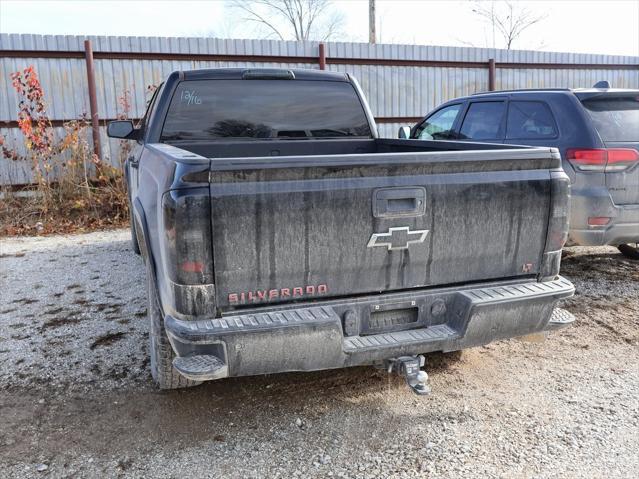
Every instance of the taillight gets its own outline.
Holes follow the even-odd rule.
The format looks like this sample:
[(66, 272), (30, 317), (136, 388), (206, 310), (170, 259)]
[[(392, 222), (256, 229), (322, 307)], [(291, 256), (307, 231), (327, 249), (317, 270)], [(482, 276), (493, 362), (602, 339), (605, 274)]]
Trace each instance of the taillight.
[(163, 211), (165, 243), (165, 269), (172, 282), (182, 285), (212, 284), (213, 278), (210, 223), (210, 209), (208, 189), (197, 191), (197, 189), (170, 191), (163, 196)]
[(569, 227), (568, 222), (570, 210), (570, 180), (563, 170), (559, 171), (551, 171), (551, 197), (550, 214), (542, 264), (539, 275), (541, 281), (546, 281), (554, 279), (559, 273), (559, 269), (561, 257), (561, 251), (567, 239)]
[(190, 273), (203, 273), (205, 269), (205, 265), (201, 262), (197, 261), (185, 261), (180, 264), (180, 269), (185, 272)]
[(583, 171), (604, 171), (607, 161), (607, 152), (603, 149), (567, 149), (567, 158), (576, 169)]
[(567, 150), (566, 156), (569, 161), (577, 170), (593, 172), (615, 172), (622, 171), (631, 167), (639, 162), (639, 151), (632, 149), (624, 149), (620, 148), (612, 149), (584, 149), (574, 148)]
[(568, 224), (570, 209), (570, 180), (563, 171), (559, 172), (552, 171), (551, 174), (551, 205), (549, 222), (545, 250), (547, 252), (558, 251), (562, 249), (567, 239), (569, 229)]
[(639, 161), (639, 151), (632, 149), (608, 149), (608, 159), (606, 167), (606, 172), (622, 171), (631, 167)]

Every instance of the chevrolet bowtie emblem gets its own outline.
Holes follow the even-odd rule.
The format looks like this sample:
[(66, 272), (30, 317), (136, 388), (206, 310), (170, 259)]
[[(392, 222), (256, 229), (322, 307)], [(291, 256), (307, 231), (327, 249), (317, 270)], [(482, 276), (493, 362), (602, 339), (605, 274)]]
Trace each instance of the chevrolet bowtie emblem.
[(377, 247), (387, 247), (388, 250), (397, 250), (408, 249), (410, 244), (419, 243), (423, 243), (427, 236), (429, 230), (417, 230), (411, 231), (409, 227), (394, 227), (389, 229), (387, 233), (373, 233), (367, 245), (368, 248)]

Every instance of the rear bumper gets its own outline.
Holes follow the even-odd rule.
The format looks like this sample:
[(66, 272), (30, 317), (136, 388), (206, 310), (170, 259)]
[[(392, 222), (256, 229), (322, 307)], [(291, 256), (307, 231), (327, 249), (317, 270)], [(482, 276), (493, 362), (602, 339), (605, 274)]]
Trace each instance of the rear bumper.
[[(307, 371), (369, 364), (394, 357), (439, 351), (452, 351), (486, 344), (495, 340), (509, 338), (567, 326), (572, 320), (564, 315), (552, 315), (558, 300), (573, 295), (575, 286), (562, 277), (554, 281), (542, 283), (533, 282), (504, 283), (472, 288), (452, 288), (391, 294), (347, 300), (267, 308), (212, 320), (182, 321), (169, 316), (165, 318), (166, 331), (178, 357), (213, 356), (224, 364), (224, 373), (209, 377), (241, 376), (292, 371)], [(361, 335), (373, 311), (415, 307), (418, 319), (410, 330)]]
[[(620, 244), (639, 241), (639, 205), (615, 205), (610, 197), (608, 190), (604, 188), (585, 191), (573, 191), (571, 201), (571, 212), (569, 238), (570, 243), (585, 246), (612, 245), (616, 246)], [(609, 224), (602, 226), (588, 226), (588, 217), (611, 217)]]

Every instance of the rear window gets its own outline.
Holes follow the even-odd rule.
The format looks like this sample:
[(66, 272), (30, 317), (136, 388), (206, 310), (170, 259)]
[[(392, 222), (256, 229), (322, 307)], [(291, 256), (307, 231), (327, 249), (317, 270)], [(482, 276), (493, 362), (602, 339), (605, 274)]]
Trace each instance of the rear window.
[(592, 120), (603, 141), (639, 141), (639, 96), (637, 97), (609, 97), (586, 100), (582, 101)]
[(174, 93), (161, 135), (162, 140), (206, 140), (224, 138), (260, 139), (273, 138), (310, 138), (371, 137), (371, 132), (363, 107), (352, 85), (346, 82), (287, 80), (202, 80), (181, 82)]
[(545, 103), (532, 101), (511, 101), (509, 105), (506, 133), (506, 139), (540, 139), (556, 137), (557, 133), (553, 116), (549, 108)]
[(499, 132), (505, 109), (505, 103), (501, 101), (494, 101), (492, 102), (475, 102), (471, 104), (463, 122), (460, 132), (461, 139), (494, 140), (499, 139)]

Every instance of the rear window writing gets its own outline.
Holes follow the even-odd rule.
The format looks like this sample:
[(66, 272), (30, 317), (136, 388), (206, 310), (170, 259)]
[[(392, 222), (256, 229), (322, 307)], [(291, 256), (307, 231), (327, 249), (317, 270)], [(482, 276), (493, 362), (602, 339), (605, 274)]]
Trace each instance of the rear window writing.
[(554, 120), (551, 112), (548, 106), (542, 102), (528, 101), (511, 101), (509, 105), (506, 133), (506, 139), (539, 139), (556, 137), (557, 133)]
[(174, 93), (161, 135), (161, 140), (204, 140), (226, 138), (264, 139), (269, 138), (310, 138), (371, 137), (371, 131), (362, 105), (352, 85), (346, 82), (290, 80), (199, 80), (181, 82)]
[(607, 97), (582, 101), (592, 120), (603, 141), (639, 141), (639, 97)]

